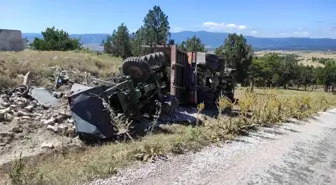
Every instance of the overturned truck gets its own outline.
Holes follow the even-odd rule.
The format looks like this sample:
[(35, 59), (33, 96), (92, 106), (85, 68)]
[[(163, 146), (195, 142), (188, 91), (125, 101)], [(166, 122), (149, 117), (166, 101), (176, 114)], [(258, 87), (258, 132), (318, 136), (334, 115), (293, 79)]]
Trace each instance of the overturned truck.
[(156, 119), (162, 115), (171, 113), (179, 106), (194, 106), (200, 103), (204, 102), (207, 107), (215, 106), (219, 96), (225, 96), (233, 102), (234, 100), (234, 88), (235, 84), (233, 76), (235, 69), (225, 68), (225, 61), (216, 55), (199, 52), (185, 52), (178, 49), (174, 44), (170, 46), (142, 46), (149, 49), (149, 54), (139, 57), (130, 57), (125, 59), (119, 68), (121, 75), (108, 82), (104, 85), (93, 87), (79, 86), (73, 87), (73, 91), (69, 98), (69, 103), (75, 123), (76, 131), (82, 139), (88, 140), (97, 139), (108, 139), (117, 135), (120, 132), (116, 126), (118, 121), (132, 121), (127, 132), (134, 133), (149, 127), (147, 123)]

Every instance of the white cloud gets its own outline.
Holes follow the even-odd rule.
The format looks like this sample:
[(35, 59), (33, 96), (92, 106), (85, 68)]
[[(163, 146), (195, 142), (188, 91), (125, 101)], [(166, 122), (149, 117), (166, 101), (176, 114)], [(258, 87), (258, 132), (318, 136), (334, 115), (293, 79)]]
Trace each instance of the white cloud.
[(304, 37), (309, 35), (309, 32), (307, 31), (298, 31), (294, 32), (294, 34), (295, 36)]
[(285, 37), (306, 37), (310, 35), (311, 34), (307, 31), (295, 31), (293, 32), (289, 32), (281, 33), (278, 35)]
[(172, 25), (170, 26), (171, 28), (170, 27), (171, 32), (178, 32), (185, 31), (185, 29), (184, 28)]
[(252, 35), (259, 33), (257, 31), (253, 30), (249, 33), (252, 34), (254, 34)]
[(288, 33), (281, 33), (278, 35), (283, 36), (290, 36), (290, 34)]
[(204, 22), (202, 26), (204, 27), (209, 31), (227, 31), (229, 29), (234, 29), (243, 30), (247, 29), (247, 26), (243, 25), (239, 25), (231, 23), (228, 24), (224, 23), (207, 22)]

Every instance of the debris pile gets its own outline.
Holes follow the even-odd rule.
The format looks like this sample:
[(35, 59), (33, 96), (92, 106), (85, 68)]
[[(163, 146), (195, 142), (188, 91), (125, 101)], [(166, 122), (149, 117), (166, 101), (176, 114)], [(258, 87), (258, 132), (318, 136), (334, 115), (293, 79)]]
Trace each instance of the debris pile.
[[(75, 70), (73, 71), (56, 69), (54, 76), (55, 76), (55, 85), (52, 89), (57, 91), (51, 92), (45, 88), (39, 87), (33, 87), (29, 86), (29, 71), (24, 77), (23, 84), (7, 90), (2, 94), (0, 94), (0, 124), (2, 128), (0, 131), (0, 145), (5, 145), (15, 139), (19, 140), (31, 133), (49, 132), (49, 133), (72, 138), (76, 136), (76, 129), (68, 103), (68, 98), (71, 92), (72, 93), (78, 92), (96, 87), (101, 83), (113, 84), (116, 76), (111, 76), (111, 80), (105, 81), (100, 79), (91, 77), (89, 73), (80, 73)], [(196, 108), (178, 107), (167, 115), (163, 115), (157, 120), (159, 124), (165, 124), (168, 122), (183, 122), (196, 123)], [(108, 120), (98, 120), (102, 118), (93, 118), (98, 122), (108, 122)], [(90, 104), (90, 106), (97, 106), (97, 108), (91, 107), (95, 110), (101, 108), (96, 104)], [(78, 122), (83, 122), (83, 120), (75, 120)], [(91, 121), (94, 119), (87, 118)]]
[(35, 132), (39, 129), (45, 129), (55, 133), (71, 137), (75, 136), (75, 130), (72, 118), (67, 106), (66, 96), (60, 95), (57, 93), (49, 93), (45, 88), (28, 88), (28, 86), (22, 85), (6, 91), (0, 98), (0, 122), (2, 127), (0, 137), (0, 143), (7, 143), (15, 133), (19, 134), (22, 133), (22, 136), (26, 135), (31, 132)]
[(158, 123), (164, 124), (168, 122), (178, 123), (183, 122), (191, 124), (195, 124), (196, 122), (197, 112), (197, 108), (193, 107), (179, 107), (175, 109), (170, 113), (165, 115), (162, 115), (159, 119), (160, 122)]

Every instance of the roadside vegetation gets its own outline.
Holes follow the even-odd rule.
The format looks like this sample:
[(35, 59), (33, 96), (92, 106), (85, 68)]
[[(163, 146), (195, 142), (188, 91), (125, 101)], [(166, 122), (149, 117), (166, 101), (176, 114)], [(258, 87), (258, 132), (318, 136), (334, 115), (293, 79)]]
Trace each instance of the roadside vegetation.
[[(243, 86), (242, 90), (236, 90), (236, 96), (239, 100), (239, 105), (235, 105), (223, 96), (217, 101), (219, 114), (228, 107), (235, 109), (238, 113), (206, 120), (195, 126), (186, 126), (175, 124), (162, 126), (141, 139), (118, 143), (106, 143), (102, 145), (91, 146), (75, 149), (64, 148), (48, 156), (39, 156), (28, 161), (22, 160), (14, 161), (8, 169), (3, 168), (0, 176), (14, 184), (73, 184), (86, 182), (99, 178), (107, 177), (121, 169), (138, 161), (152, 161), (170, 154), (181, 154), (187, 152), (197, 151), (211, 144), (221, 143), (229, 140), (238, 135), (261, 126), (269, 126), (280, 125), (286, 122), (292, 117), (300, 120), (308, 118), (319, 111), (327, 109), (336, 105), (336, 98), (328, 91), (333, 91), (336, 80), (336, 60), (321, 61), (323, 67), (317, 67), (301, 65), (297, 55), (282, 55), (275, 52), (258, 57), (253, 56), (253, 49), (243, 36), (234, 33), (223, 39), (223, 45), (216, 49), (215, 53), (224, 58), (228, 67), (233, 67), (237, 69), (236, 81)], [(54, 83), (53, 74), (54, 68), (76, 69), (80, 72), (88, 72), (96, 76), (107, 78), (117, 71), (124, 57), (143, 55), (146, 51), (140, 46), (146, 44), (176, 44), (181, 49), (188, 51), (206, 51), (205, 46), (196, 35), (179, 44), (170, 38), (168, 17), (159, 6), (154, 6), (145, 17), (143, 26), (134, 33), (130, 34), (126, 25), (122, 24), (109, 36), (102, 42), (104, 53), (91, 52), (81, 47), (80, 40), (70, 38), (65, 31), (52, 28), (48, 28), (43, 33), (44, 39), (36, 39), (31, 44), (32, 49), (21, 52), (0, 52), (0, 90), (13, 86), (21, 82), (17, 75), (23, 75), (30, 70), (33, 75), (33, 85), (47, 86)], [(205, 108), (201, 103), (198, 107), (199, 113)], [(320, 86), (324, 87), (324, 91), (319, 90)], [(301, 90), (285, 90), (295, 88)], [(204, 116), (200, 113), (200, 118)]]
[[(261, 126), (276, 126), (288, 122), (288, 118), (295, 118), (301, 120), (308, 118), (321, 110), (325, 110), (336, 105), (336, 100), (334, 96), (328, 93), (322, 92), (313, 92), (282, 90), (263, 90), (259, 89), (254, 92), (244, 91), (240, 91), (240, 106), (233, 105), (224, 97), (219, 99), (219, 111), (224, 110), (226, 107), (231, 106), (239, 111), (238, 115), (225, 117), (219, 116), (213, 119), (209, 119), (196, 126), (186, 126), (175, 124), (161, 126), (161, 131), (154, 131), (143, 138), (139, 140), (117, 143), (106, 143), (102, 145), (92, 146), (86, 146), (83, 148), (70, 150), (65, 149), (55, 153), (51, 156), (45, 157), (39, 157), (28, 162), (14, 162), (10, 170), (1, 174), (10, 173), (11, 181), (15, 184), (73, 184), (87, 182), (91, 181), (97, 178), (106, 178), (124, 168), (139, 161), (147, 162), (162, 158), (168, 155), (182, 154), (188, 152), (195, 152), (211, 144), (219, 144), (232, 139), (236, 136), (243, 133), (246, 134), (251, 129), (255, 129)], [(200, 111), (205, 107), (201, 104), (197, 107)]]

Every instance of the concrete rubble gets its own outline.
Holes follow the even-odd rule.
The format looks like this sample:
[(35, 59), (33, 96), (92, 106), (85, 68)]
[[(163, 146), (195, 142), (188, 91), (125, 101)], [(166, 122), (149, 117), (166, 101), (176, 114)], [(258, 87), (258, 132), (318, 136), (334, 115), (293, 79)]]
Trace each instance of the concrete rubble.
[[(25, 75), (23, 84), (8, 90), (0, 95), (0, 146), (3, 146), (9, 143), (14, 139), (20, 139), (32, 132), (36, 132), (42, 128), (44, 131), (53, 134), (72, 138), (76, 137), (76, 131), (70, 110), (68, 104), (68, 97), (70, 92), (73, 91), (82, 90), (90, 87), (85, 85), (95, 86), (98, 83), (94, 80), (89, 83), (87, 79), (88, 74), (84, 74), (85, 77), (76, 78), (71, 75), (71, 79), (67, 71), (64, 70), (54, 76), (56, 77), (56, 82), (52, 92), (51, 91), (41, 87), (32, 87), (28, 85), (29, 81), (29, 72)], [(185, 108), (179, 107), (174, 112), (169, 115), (163, 116), (158, 120), (158, 124), (164, 124), (168, 122), (188, 122), (192, 123), (196, 121), (195, 114), (198, 111), (194, 108)], [(54, 148), (50, 145), (45, 143), (49, 142), (46, 141), (41, 148)], [(80, 78), (83, 82), (81, 84), (77, 83)]]
[[(27, 79), (29, 74), (28, 72), (24, 79), (23, 84), (7, 90), (0, 94), (0, 147), (8, 145), (14, 140), (19, 140), (25, 137), (31, 133), (38, 133), (41, 129), (52, 134), (68, 137), (72, 138), (76, 136), (74, 123), (68, 105), (67, 95), (71, 89), (51, 92), (45, 88), (39, 87), (30, 87), (26, 84), (29, 83)], [(67, 84), (63, 81), (62, 85)]]
[[(48, 94), (46, 90), (41, 88), (36, 88), (41, 92), (39, 95), (35, 95), (35, 99), (31, 95), (21, 96), (17, 93), (7, 94), (2, 95), (1, 99), (2, 99), (0, 106), (0, 123), (8, 125), (14, 125), (10, 132), (17, 133), (22, 133), (25, 127), (38, 126), (42, 126), (46, 128), (46, 129), (55, 133), (72, 137), (74, 136), (75, 129), (74, 127), (72, 118), (67, 106), (67, 100), (63, 98), (59, 99), (55, 98), (51, 94)], [(29, 90), (34, 95), (34, 88)]]

